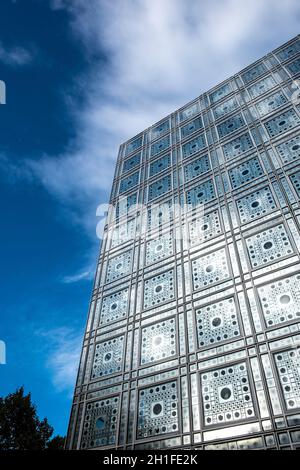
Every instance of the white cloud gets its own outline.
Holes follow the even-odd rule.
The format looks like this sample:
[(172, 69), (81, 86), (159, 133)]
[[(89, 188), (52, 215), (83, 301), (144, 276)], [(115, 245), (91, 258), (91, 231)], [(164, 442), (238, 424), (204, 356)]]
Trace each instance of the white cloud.
[(17, 67), (27, 65), (32, 62), (34, 56), (32, 51), (19, 46), (13, 47), (5, 47), (0, 41), (0, 62), (2, 62), (6, 65)]
[(61, 327), (46, 331), (40, 330), (35, 333), (43, 340), (44, 346), (47, 350), (46, 366), (50, 371), (53, 384), (56, 390), (59, 392), (67, 391), (71, 397), (74, 388), (79, 361), (82, 339), (82, 334), (75, 333), (72, 329), (65, 327)]
[(62, 281), (62, 282), (67, 284), (81, 282), (79, 281), (85, 280), (89, 280), (93, 279), (94, 274), (93, 270), (89, 270), (81, 272), (73, 275), (68, 275), (63, 278)]
[(89, 74), (79, 79), (85, 83), (85, 105), (74, 112), (77, 128), (77, 138), (71, 149), (57, 156), (44, 156), (38, 161), (27, 161), (28, 167), (50, 192), (77, 215), (77, 222), (83, 224), (91, 231), (91, 224), (96, 225), (95, 210), (97, 204), (107, 198), (109, 193), (119, 144), (242, 68), (298, 33), (300, 5), (296, 0), (253, 0), (247, 3), (236, 0), (195, 0), (187, 2), (179, 0), (93, 0), (55, 0), (52, 4), (54, 9), (65, 8), (71, 13), (73, 38), (79, 39), (91, 64)]

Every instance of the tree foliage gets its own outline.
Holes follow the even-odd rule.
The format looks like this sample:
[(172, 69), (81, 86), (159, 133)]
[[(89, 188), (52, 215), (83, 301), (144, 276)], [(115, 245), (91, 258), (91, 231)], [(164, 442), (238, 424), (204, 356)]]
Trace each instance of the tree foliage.
[(32, 402), (30, 393), (24, 395), (24, 388), (20, 387), (16, 392), (9, 394), (5, 397), (0, 397), (0, 450), (28, 450), (63, 449), (64, 441), (64, 437), (58, 436), (51, 439), (53, 432), (53, 428), (48, 422), (47, 418), (40, 420), (35, 406)]

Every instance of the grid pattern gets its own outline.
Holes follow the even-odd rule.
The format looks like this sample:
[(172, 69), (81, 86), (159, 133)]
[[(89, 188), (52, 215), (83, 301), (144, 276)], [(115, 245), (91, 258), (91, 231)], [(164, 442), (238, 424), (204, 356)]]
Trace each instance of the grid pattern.
[(92, 297), (72, 407), (67, 444), (69, 449), (146, 449), (169, 448), (229, 449), (287, 449), (300, 448), (300, 253), (300, 105), (295, 96), (296, 81), (300, 76), (300, 38), (296, 37), (258, 61), (120, 146), (110, 201), (113, 208), (107, 217)]

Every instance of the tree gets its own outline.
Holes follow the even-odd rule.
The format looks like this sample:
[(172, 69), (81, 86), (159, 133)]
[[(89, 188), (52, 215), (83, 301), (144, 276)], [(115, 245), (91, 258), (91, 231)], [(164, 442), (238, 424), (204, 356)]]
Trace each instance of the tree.
[(16, 392), (9, 394), (5, 397), (0, 397), (0, 450), (30, 450), (63, 449), (64, 438), (57, 436), (50, 440), (53, 433), (53, 428), (48, 422), (47, 418), (40, 420), (35, 406), (32, 402), (30, 393), (24, 395), (24, 388), (20, 387)]

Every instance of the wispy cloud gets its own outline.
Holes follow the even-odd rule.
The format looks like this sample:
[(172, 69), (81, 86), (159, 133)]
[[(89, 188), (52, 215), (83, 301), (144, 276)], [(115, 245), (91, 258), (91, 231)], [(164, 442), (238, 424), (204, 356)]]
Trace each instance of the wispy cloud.
[(61, 204), (71, 209), (77, 216), (77, 223), (86, 225), (91, 231), (91, 221), (95, 225), (95, 206), (107, 199), (119, 144), (250, 63), (298, 33), (300, 6), (298, 0), (253, 0), (247, 3), (236, 0), (196, 0), (189, 2), (178, 0), (113, 0), (52, 0), (53, 9), (67, 9), (72, 19), (71, 26), (74, 37), (83, 46), (83, 52), (90, 62), (90, 71), (83, 77), (79, 77), (85, 86), (85, 104), (76, 110), (75, 101), (74, 118), (77, 128), (77, 137), (68, 150), (60, 155), (42, 157), (38, 160), (27, 162), (27, 167), (49, 192), (57, 197)]
[(80, 351), (82, 340), (82, 335), (67, 327), (62, 327), (58, 328), (52, 329), (46, 331), (40, 330), (36, 333), (44, 342), (44, 347), (48, 352), (46, 356), (45, 366), (49, 369), (54, 387), (58, 392), (62, 392), (66, 391), (71, 396), (74, 388), (80, 355)]
[(91, 268), (91, 270), (84, 271), (73, 275), (70, 275), (63, 277), (62, 282), (68, 284), (72, 283), (76, 283), (85, 280), (89, 280), (93, 279), (94, 273), (94, 272)]
[(19, 46), (7, 47), (9, 46), (4, 46), (2, 42), (0, 42), (0, 61), (9, 66), (18, 67), (30, 64), (34, 60), (34, 55), (33, 51)]

